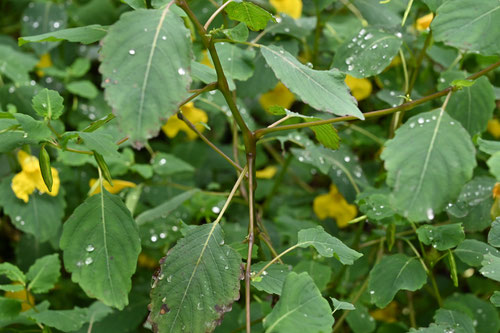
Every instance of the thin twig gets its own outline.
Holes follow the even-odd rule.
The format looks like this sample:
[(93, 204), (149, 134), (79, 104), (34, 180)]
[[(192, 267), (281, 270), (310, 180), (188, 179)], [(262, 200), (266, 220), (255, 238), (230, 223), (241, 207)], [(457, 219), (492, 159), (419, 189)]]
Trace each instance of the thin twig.
[(204, 26), (204, 29), (207, 30), (211, 23), (216, 17), (229, 3), (233, 2), (233, 0), (229, 0), (220, 6), (211, 16), (207, 21)]

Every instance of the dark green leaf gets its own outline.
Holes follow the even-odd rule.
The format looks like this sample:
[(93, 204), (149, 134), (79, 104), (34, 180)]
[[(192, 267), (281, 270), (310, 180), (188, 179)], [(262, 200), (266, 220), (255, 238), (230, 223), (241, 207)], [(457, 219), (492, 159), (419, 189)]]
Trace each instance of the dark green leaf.
[[(252, 278), (251, 284), (257, 289), (265, 292), (271, 294), (281, 295), (283, 284), (287, 276), (290, 272), (290, 268), (288, 266), (280, 264), (273, 264), (267, 268), (260, 276), (256, 278)], [(260, 262), (252, 265), (252, 274), (255, 274), (261, 270), (268, 262)]]
[(484, 255), (483, 258), (482, 264), (483, 266), (480, 271), (482, 275), (486, 277), (500, 282), (500, 257), (496, 256), (493, 255), (489, 253)]
[(354, 333), (370, 333), (374, 331), (376, 327), (375, 321), (369, 313), (367, 308), (363, 305), (359, 304), (355, 310), (349, 312), (346, 318), (346, 320)]
[(488, 234), (488, 243), (493, 246), (496, 247), (500, 247), (500, 217), (497, 217), (496, 220), (492, 222), (491, 228)]
[(184, 172), (194, 172), (194, 167), (181, 159), (176, 157), (175, 155), (163, 153), (160, 153), (155, 155), (152, 163), (154, 172), (160, 175), (164, 176), (168, 176)]
[(24, 53), (5, 45), (0, 45), (0, 74), (4, 75), (16, 83), (20, 83), (24, 84), (30, 81), (29, 72), (34, 68), (38, 61), (36, 58), (29, 54)]
[(183, 204), (183, 203), (191, 198), (195, 194), (200, 191), (196, 189), (192, 189), (194, 190), (186, 191), (166, 201), (152, 209), (144, 211), (136, 218), (136, 222), (139, 226), (147, 222), (152, 221), (159, 218), (166, 217), (173, 211)]
[(32, 42), (38, 43), (39, 42), (56, 42), (66, 40), (70, 42), (74, 42), (78, 43), (87, 44), (93, 43), (102, 39), (107, 33), (108, 27), (95, 24), (87, 26), (72, 28), (61, 30), (54, 31), (36, 35), (19, 37), (18, 42), (20, 46)]
[(16, 282), (20, 282), (24, 284), (26, 280), (26, 278), (23, 272), (16, 266), (10, 263), (6, 262), (2, 263), (0, 263), (0, 276), (4, 275), (10, 280)]
[(458, 245), (454, 252), (457, 257), (465, 263), (471, 266), (476, 267), (480, 267), (483, 260), (483, 256), (488, 254), (492, 254), (500, 258), (500, 251), (483, 242), (472, 239), (467, 239)]
[(61, 266), (58, 254), (53, 254), (42, 257), (36, 260), (34, 264), (31, 266), (26, 275), (27, 280), (29, 281), (28, 286), (28, 290), (34, 293), (43, 293), (47, 292), (54, 287), (60, 276), (60, 272)]
[(446, 225), (438, 226), (425, 225), (417, 229), (417, 234), (420, 241), (426, 245), (430, 245), (440, 251), (443, 251), (455, 247), (461, 243), (465, 238), (465, 234), (461, 225), (462, 224), (450, 224)]
[(39, 323), (52, 327), (65, 332), (74, 331), (80, 328), (87, 320), (87, 309), (76, 308), (71, 310), (48, 310), (39, 312), (35, 312), (29, 315)]

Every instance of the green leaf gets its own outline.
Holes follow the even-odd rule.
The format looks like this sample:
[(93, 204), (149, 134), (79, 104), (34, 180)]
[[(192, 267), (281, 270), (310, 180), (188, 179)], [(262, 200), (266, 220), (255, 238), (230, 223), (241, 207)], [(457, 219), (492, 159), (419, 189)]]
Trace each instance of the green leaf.
[(365, 191), (360, 193), (357, 197), (357, 204), (361, 212), (366, 215), (370, 219), (378, 221), (394, 216), (396, 214), (393, 208), (390, 203), (389, 198), (389, 194), (382, 191)]
[(87, 320), (87, 309), (82, 309), (77, 307), (71, 310), (47, 310), (39, 312), (33, 312), (28, 316), (34, 319), (39, 323), (52, 327), (65, 332), (78, 330)]
[(77, 132), (79, 136), (83, 139), (86, 147), (90, 150), (95, 151), (104, 156), (109, 157), (113, 157), (120, 158), (120, 154), (118, 152), (118, 145), (113, 141), (113, 137), (109, 134), (100, 132)]
[(169, 252), (166, 258), (162, 259), (159, 273), (155, 277), (151, 293), (151, 308), (150, 319), (157, 332), (212, 332), (220, 322), (224, 313), (230, 311), (232, 302), (239, 298), (241, 263), (241, 256), (229, 246), (224, 244), (223, 233), (219, 225), (211, 223), (190, 228), (187, 233)]
[(20, 282), (24, 285), (26, 281), (26, 278), (23, 272), (16, 266), (10, 263), (6, 262), (2, 263), (0, 263), (0, 276), (4, 275), (10, 280), (16, 282)]
[(339, 48), (335, 55), (333, 66), (343, 72), (358, 78), (363, 78), (373, 76), (379, 74), (390, 64), (392, 60), (397, 54), (402, 43), (401, 35), (398, 36), (391, 33), (384, 32), (383, 30), (376, 28), (363, 28), (353, 38), (344, 42)]
[(147, 8), (146, 0), (120, 0), (123, 2), (127, 4), (134, 9), (145, 8)]
[(488, 243), (493, 246), (496, 247), (500, 247), (500, 217), (497, 217), (496, 220), (492, 222), (491, 228), (488, 234)]
[[(65, 9), (62, 5), (49, 2), (31, 2), (26, 8), (22, 15), (21, 30), (21, 34), (24, 36), (31, 36), (49, 33), (53, 33), (56, 31), (65, 29), (67, 22), (67, 17)], [(59, 42), (52, 43), (44, 42), (32, 44), (32, 47), (39, 56), (46, 53), (57, 46)]]
[(101, 51), (102, 63), (99, 69), (104, 78), (105, 97), (109, 104), (116, 110), (119, 126), (135, 147), (142, 147), (147, 139), (156, 136), (162, 124), (173, 114), (178, 110), (179, 105), (188, 95), (188, 90), (191, 80), (189, 73), (191, 58), (191, 40), (189, 30), (185, 28), (182, 19), (171, 10), (171, 6), (167, 6), (163, 9), (153, 10), (139, 9), (122, 15), (120, 19), (110, 29), (103, 41), (103, 46)]
[(454, 247), (460, 244), (465, 238), (465, 234), (463, 228), (461, 224), (450, 224), (446, 225), (438, 226), (425, 225), (417, 229), (417, 233), (419, 240), (423, 243), (427, 245), (432, 245), (432, 247), (440, 251), (443, 251)]
[(130, 213), (119, 197), (111, 194), (104, 190), (100, 193), (90, 197), (77, 207), (69, 219), (65, 222), (60, 242), (60, 246), (63, 251), (64, 264), (67, 271), (72, 273), (72, 280), (78, 283), (89, 296), (97, 298), (107, 305), (122, 309), (129, 303), (127, 295), (131, 287), (131, 276), (135, 272), (137, 260), (141, 247), (137, 226)]
[(11, 284), (9, 285), (0, 285), (0, 290), (8, 292), (16, 292), (24, 290), (24, 286), (23, 286), (19, 284)]
[(500, 258), (500, 251), (483, 242), (472, 239), (467, 239), (458, 245), (454, 252), (457, 257), (465, 263), (471, 266), (476, 267), (482, 266), (481, 265), (484, 255), (492, 254)]
[(27, 54), (19, 51), (6, 45), (0, 45), (0, 74), (4, 75), (10, 79), (15, 83), (24, 84), (30, 80), (29, 73), (35, 66), (38, 62), (38, 60), (30, 54)]
[(404, 290), (415, 291), (421, 288), (427, 281), (427, 275), (420, 261), (415, 257), (409, 257), (403, 254), (397, 254), (386, 256), (378, 263), (374, 267), (370, 272), (370, 279), (368, 287), (369, 288), (372, 302), (379, 308), (383, 308), (389, 304), (399, 290)]
[[(252, 278), (251, 283), (256, 289), (263, 291), (267, 293), (272, 294), (281, 295), (283, 284), (287, 276), (290, 272), (290, 268), (288, 266), (280, 264), (273, 264), (267, 268), (260, 276), (256, 278)], [(261, 270), (268, 262), (260, 262), (252, 265), (252, 274), (255, 274)]]
[(437, 10), (436, 15), (431, 24), (434, 39), (438, 41), (442, 41), (446, 44), (470, 52), (476, 51), (486, 55), (498, 54), (500, 49), (500, 32), (496, 27), (496, 22), (500, 21), (500, 3), (496, 0), (484, 0), (479, 2), (474, 0), (456, 0), (444, 2)]
[(2, 320), (6, 320), (14, 318), (18, 315), (21, 310), (21, 301), (14, 299), (2, 297), (0, 297), (0, 321)]
[(235, 41), (244, 42), (248, 39), (249, 33), (248, 29), (245, 23), (242, 22), (230, 29), (226, 29), (222, 30), (222, 34), (223, 32), (228, 38), (233, 40)]
[(160, 153), (155, 155), (152, 163), (154, 172), (160, 175), (165, 176), (170, 176), (178, 173), (185, 172), (194, 172), (195, 170), (193, 166), (187, 163), (181, 159), (176, 157), (175, 155), (163, 153)]
[(66, 70), (69, 76), (77, 78), (82, 76), (86, 74), (89, 70), (91, 66), (91, 61), (87, 58), (77, 58)]
[(283, 49), (275, 46), (262, 46), (260, 49), (267, 63), (273, 70), (276, 75), (293, 93), (297, 95), (306, 103), (317, 110), (335, 114), (340, 116), (347, 115), (354, 116), (360, 119), (364, 119), (363, 115), (356, 105), (356, 102), (348, 92), (348, 88), (344, 81), (345, 76), (335, 69), (324, 71), (320, 71), (314, 70), (302, 64), (294, 57), (289, 53)]
[(265, 29), (269, 20), (275, 21), (273, 17), (270, 13), (258, 6), (250, 2), (244, 1), (242, 2), (233, 2), (229, 4), (225, 7), (225, 10), (231, 20), (233, 20), (245, 23), (251, 30), (256, 31)]
[(320, 226), (314, 228), (304, 229), (300, 231), (299, 230), (297, 247), (305, 248), (311, 246), (315, 248), (322, 257), (334, 257), (340, 261), (343, 265), (352, 265), (354, 261), (361, 257), (362, 254), (350, 248), (337, 238), (330, 235)]
[(83, 80), (81, 81), (74, 81), (66, 85), (66, 89), (73, 94), (80, 96), (85, 98), (92, 99), (96, 98), (98, 94), (98, 90), (92, 82), (87, 80)]
[(61, 266), (58, 254), (51, 254), (38, 259), (35, 262), (29, 269), (26, 275), (28, 282), (28, 290), (34, 293), (43, 293), (47, 292), (54, 287), (60, 276), (60, 272)]
[(483, 266), (480, 271), (482, 275), (486, 277), (500, 282), (500, 257), (492, 255), (493, 254), (484, 254), (482, 264)]
[(500, 307), (500, 291), (495, 291), (491, 297), (490, 298), (490, 302), (497, 307)]
[(166, 217), (173, 211), (183, 204), (183, 203), (191, 198), (195, 194), (199, 192), (200, 191), (197, 189), (186, 191), (174, 197), (151, 209), (145, 211), (135, 218), (138, 225), (142, 225), (148, 222), (159, 218)]
[(477, 142), (480, 150), (490, 155), (492, 155), (498, 152), (500, 152), (500, 141), (497, 141), (485, 140), (479, 137)]
[(288, 332), (292, 333), (297, 332), (329, 332), (334, 322), (329, 304), (322, 296), (311, 277), (306, 273), (299, 274), (292, 272), (288, 274), (283, 286), (282, 295), (270, 314), (264, 318), (264, 326), (266, 329), (265, 333), (278, 332)]
[(255, 56), (255, 51), (244, 49), (236, 45), (228, 43), (216, 43), (216, 49), (220, 59), (221, 64), (226, 75), (235, 80), (239, 80), (244, 81), (250, 78), (254, 72), (253, 60)]
[(51, 119), (58, 119), (62, 115), (64, 108), (64, 100), (57, 91), (45, 88), (35, 95), (32, 100), (32, 104), (33, 108), (40, 116), (45, 117)]
[(360, 304), (355, 310), (349, 312), (346, 318), (346, 320), (354, 333), (370, 333), (374, 331), (376, 327), (376, 323), (372, 316), (369, 314), (368, 309), (364, 306)]
[(293, 271), (297, 273), (307, 272), (313, 279), (316, 285), (320, 291), (324, 291), (331, 279), (332, 272), (331, 267), (318, 262), (313, 260), (301, 260), (298, 264), (294, 266)]
[(0, 206), (4, 208), (4, 213), (10, 217), (12, 222), (16, 228), (24, 232), (34, 235), (38, 241), (43, 242), (48, 240), (57, 235), (61, 225), (64, 214), (64, 210), (66, 205), (62, 188), (56, 198), (46, 194), (30, 194), (28, 203), (24, 203), (22, 200), (17, 198), (11, 188), (12, 177), (3, 180), (0, 184)]
[(333, 313), (334, 312), (338, 310), (355, 310), (355, 306), (352, 304), (348, 302), (342, 301), (340, 301), (332, 297), (329, 298), (331, 298), (334, 309)]
[(451, 82), (451, 85), (456, 87), (460, 89), (466, 87), (470, 87), (475, 84), (476, 81), (474, 81), (463, 79), (456, 79)]
[(474, 324), (475, 333), (485, 333), (498, 332), (500, 329), (500, 318), (497, 309), (489, 302), (481, 299), (471, 294), (461, 294), (455, 293), (448, 297), (444, 302), (444, 308), (454, 310), (463, 313), (472, 319)]
[(487, 164), (489, 168), (490, 173), (495, 176), (498, 181), (500, 181), (500, 152), (498, 152), (494, 154), (488, 159)]
[(14, 116), (21, 126), (24, 132), (23, 137), (25, 139), (29, 139), (24, 142), (29, 142), (38, 143), (42, 141), (49, 140), (52, 138), (53, 134), (44, 122), (33, 119), (31, 116), (24, 114), (20, 113), (16, 113)]
[(27, 36), (19, 37), (18, 42), (19, 46), (32, 42), (38, 43), (41, 42), (56, 42), (66, 40), (70, 42), (73, 42), (85, 44), (90, 44), (98, 41), (102, 39), (107, 33), (108, 27), (95, 24), (87, 26), (72, 28), (49, 32), (32, 36)]
[(443, 309), (438, 309), (434, 317), (435, 323), (442, 326), (446, 326), (447, 332), (452, 331), (458, 333), (475, 333), (474, 325), (472, 319), (468, 316), (461, 312), (451, 310)]
[(393, 206), (403, 215), (413, 221), (432, 220), (436, 214), (442, 211), (446, 205), (457, 197), (466, 181), (472, 177), (472, 171), (476, 165), (475, 150), (469, 135), (462, 126), (441, 109), (428, 112), (421, 113), (411, 118), (401, 127), (397, 130), (394, 138), (386, 142), (384, 151), (381, 156), (385, 163), (385, 167), (388, 172), (387, 182), (393, 189), (391, 200)]
[(392, 27), (401, 26), (402, 17), (401, 13), (406, 6), (402, 1), (391, 1), (387, 3), (381, 3), (380, 1), (364, 0), (352, 0), (354, 6), (359, 10), (361, 14), (370, 24), (375, 26)]

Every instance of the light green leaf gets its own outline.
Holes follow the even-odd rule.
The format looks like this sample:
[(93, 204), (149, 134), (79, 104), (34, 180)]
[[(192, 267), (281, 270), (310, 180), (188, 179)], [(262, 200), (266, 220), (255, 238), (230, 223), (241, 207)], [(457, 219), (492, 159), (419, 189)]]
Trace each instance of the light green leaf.
[(368, 288), (370, 292), (372, 302), (379, 308), (383, 308), (389, 304), (399, 290), (404, 290), (415, 291), (421, 288), (427, 281), (427, 275), (420, 261), (415, 257), (409, 257), (403, 254), (396, 254), (394, 255), (386, 256), (371, 270)]
[(107, 305), (122, 309), (128, 304), (128, 293), (131, 287), (131, 276), (135, 272), (137, 260), (141, 247), (137, 226), (130, 213), (119, 197), (111, 194), (104, 190), (98, 194), (90, 197), (77, 207), (69, 219), (65, 222), (60, 242), (60, 246), (63, 251), (64, 264), (67, 271), (72, 273), (72, 280), (78, 283), (89, 296), (97, 298)]
[(460, 89), (466, 87), (470, 87), (475, 84), (476, 81), (474, 81), (463, 79), (456, 79), (451, 82), (451, 85), (456, 87)]
[(456, 333), (475, 333), (473, 322), (471, 318), (463, 313), (458, 311), (443, 309), (438, 309), (434, 317), (436, 324), (447, 327), (446, 330), (448, 331), (452, 331)]
[(101, 53), (102, 57), (102, 63), (99, 69), (104, 79), (105, 97), (109, 104), (116, 110), (119, 126), (135, 147), (142, 147), (147, 139), (156, 136), (162, 124), (173, 114), (178, 110), (179, 103), (187, 97), (191, 79), (189, 74), (191, 59), (191, 40), (189, 30), (184, 27), (184, 23), (180, 17), (171, 10), (171, 6), (167, 6), (163, 9), (153, 10), (140, 9), (124, 13), (118, 22), (113, 25), (104, 39)]
[(14, 318), (18, 315), (21, 310), (21, 302), (20, 300), (2, 297), (0, 297), (0, 321), (2, 320), (6, 320)]
[(297, 247), (305, 248), (311, 246), (315, 248), (322, 257), (334, 257), (340, 261), (343, 265), (352, 265), (356, 259), (360, 258), (362, 254), (346, 246), (343, 242), (327, 233), (321, 226), (314, 228), (304, 229), (300, 231), (299, 230)]
[(436, 12), (437, 8), (446, 0), (423, 0), (423, 1), (429, 8), (432, 12)]
[[(384, 151), (381, 156), (385, 163), (385, 167), (388, 172), (387, 182), (393, 189), (391, 201), (394, 207), (403, 215), (413, 221), (432, 220), (436, 214), (441, 212), (447, 204), (456, 198), (464, 185), (472, 176), (472, 171), (476, 165), (475, 150), (469, 135), (463, 127), (441, 109), (428, 112), (421, 113), (411, 118), (401, 127), (397, 130), (394, 138), (386, 142)], [(446, 187), (446, 191), (441, 190)]]
[(247, 27), (245, 23), (242, 22), (230, 29), (226, 29), (222, 30), (222, 34), (223, 32), (228, 38), (233, 40), (236, 41), (243, 42), (247, 40), (249, 35), (249, 32)]
[(96, 98), (98, 94), (98, 90), (92, 82), (87, 80), (83, 80), (81, 81), (74, 81), (66, 85), (66, 89), (73, 94), (80, 96), (85, 98), (92, 99)]
[(298, 264), (294, 266), (293, 271), (297, 273), (307, 272), (313, 279), (313, 280), (320, 291), (324, 291), (331, 279), (332, 271), (331, 267), (314, 260), (301, 260)]
[(186, 191), (174, 197), (151, 209), (144, 211), (140, 215), (136, 217), (136, 223), (141, 226), (147, 222), (152, 221), (159, 218), (168, 216), (170, 213), (176, 209), (186, 201), (190, 199), (193, 195), (199, 192), (198, 188), (192, 190)]
[(333, 313), (334, 312), (338, 310), (355, 310), (355, 306), (352, 304), (348, 302), (342, 301), (340, 301), (332, 297), (329, 298), (331, 298), (334, 309)]
[(484, 0), (480, 1), (472, 0), (456, 0), (444, 2), (437, 10), (436, 15), (431, 24), (434, 39), (438, 41), (442, 41), (446, 44), (469, 52), (476, 51), (486, 55), (498, 54), (500, 50), (500, 30), (496, 28), (496, 22), (500, 22), (500, 3), (496, 0)]
[(367, 308), (360, 303), (355, 310), (348, 313), (346, 320), (354, 333), (370, 333), (374, 331), (376, 327), (375, 321), (369, 313)]
[(495, 291), (491, 297), (490, 298), (490, 302), (497, 307), (500, 307), (500, 291)]
[(392, 60), (397, 54), (402, 42), (401, 35), (397, 36), (397, 34), (387, 33), (380, 29), (373, 28), (363, 28), (351, 39), (346, 41), (340, 46), (335, 55), (333, 66), (343, 72), (358, 78), (364, 78), (379, 74), (390, 64)]
[(460, 224), (449, 224), (440, 226), (425, 225), (417, 229), (417, 233), (419, 240), (423, 243), (427, 245), (432, 245), (436, 250), (443, 251), (454, 247), (461, 243), (465, 238), (465, 234), (463, 228)]
[(275, 21), (273, 17), (270, 13), (258, 6), (252, 3), (247, 1), (242, 2), (233, 2), (229, 4), (225, 7), (225, 10), (231, 20), (239, 21), (245, 23), (250, 29), (254, 31), (265, 29), (269, 20)]
[(61, 266), (58, 254), (51, 254), (38, 259), (35, 262), (29, 269), (26, 275), (28, 282), (28, 290), (34, 293), (43, 293), (47, 292), (54, 287), (55, 284), (58, 280), (61, 274), (60, 273)]
[(355, 100), (348, 92), (348, 88), (344, 81), (345, 76), (335, 69), (324, 71), (320, 71), (314, 70), (302, 64), (294, 57), (289, 53), (283, 49), (275, 46), (262, 46), (260, 49), (267, 63), (273, 70), (276, 75), (292, 92), (300, 97), (303, 101), (319, 111), (323, 111), (339, 115), (347, 115), (354, 116), (360, 119), (364, 119), (364, 116), (358, 108)]
[(391, 205), (389, 199), (389, 194), (385, 191), (373, 190), (361, 192), (357, 197), (357, 203), (359, 210), (369, 218), (378, 221), (394, 216), (396, 214), (395, 211)]
[[(24, 288), (24, 286), (19, 284), (11, 284), (9, 285), (0, 285), (0, 290), (8, 292), (15, 292), (22, 291)], [(1, 267), (0, 269), (1, 271)]]
[(77, 78), (82, 76), (86, 74), (89, 70), (91, 66), (91, 61), (87, 58), (77, 58), (66, 70), (69, 76)]
[(475, 333), (485, 333), (498, 332), (500, 329), (500, 320), (498, 310), (489, 302), (481, 299), (471, 294), (462, 294), (454, 293), (444, 301), (444, 308), (454, 310), (464, 314), (472, 319), (474, 324)]
[(300, 332), (308, 332), (312, 333), (321, 332), (329, 332), (334, 322), (329, 304), (323, 297), (310, 276), (306, 273), (298, 274), (292, 271), (288, 275), (283, 285), (283, 289), (280, 299), (269, 315), (264, 318), (264, 326), (266, 329), (265, 333), (278, 332), (287, 332), (291, 333)]
[(484, 255), (492, 254), (500, 258), (500, 251), (489, 245), (483, 242), (472, 239), (466, 239), (456, 248), (454, 252), (457, 257), (465, 263), (471, 266), (476, 267), (482, 266), (481, 265)]
[(493, 246), (496, 247), (500, 247), (500, 217), (497, 217), (496, 220), (492, 222), (491, 228), (488, 234), (488, 243)]
[(87, 148), (107, 157), (111, 157), (120, 158), (121, 155), (118, 152), (118, 147), (110, 134), (99, 132), (78, 132), (78, 134), (83, 140)]
[(40, 116), (45, 117), (51, 119), (58, 119), (62, 115), (64, 108), (64, 100), (57, 91), (45, 88), (35, 95), (32, 100), (32, 104), (33, 108)]
[(19, 37), (18, 42), (19, 46), (32, 42), (38, 43), (41, 42), (56, 42), (66, 40), (70, 42), (73, 42), (85, 44), (90, 44), (98, 41), (102, 39), (107, 33), (108, 27), (96, 24), (87, 26), (72, 28), (49, 32), (41, 34), (31, 36), (27, 36)]
[(185, 236), (170, 250), (166, 258), (162, 260), (161, 269), (155, 278), (151, 292), (151, 307), (150, 320), (159, 332), (212, 332), (219, 323), (224, 313), (230, 311), (232, 302), (239, 298), (241, 263), (241, 256), (228, 245), (224, 245), (223, 232), (219, 225), (211, 223), (190, 228)]
[(123, 2), (127, 4), (134, 9), (145, 8), (147, 8), (146, 0), (120, 0)]
[(391, 27), (401, 26), (402, 16), (400, 13), (404, 10), (405, 4), (401, 1), (391, 1), (387, 3), (381, 3), (380, 1), (366, 0), (352, 0), (354, 6), (359, 10), (361, 14), (370, 24), (376, 26)]
[(23, 137), (25, 139), (29, 139), (24, 142), (29, 142), (38, 143), (42, 141), (49, 140), (52, 138), (53, 134), (44, 122), (33, 119), (31, 116), (24, 114), (20, 113), (16, 113), (14, 116), (21, 126), (24, 132)]
[[(53, 33), (56, 31), (65, 29), (67, 22), (67, 16), (63, 5), (57, 4), (50, 2), (31, 2), (26, 8), (22, 15), (21, 30), (21, 34), (24, 36), (31, 36), (49, 33)], [(59, 42), (50, 43), (48, 42), (43, 42), (30, 45), (39, 56), (46, 53), (57, 46)]]
[(233, 44), (227, 43), (216, 43), (216, 49), (220, 59), (221, 64), (226, 75), (235, 80), (239, 80), (244, 81), (248, 79), (253, 75), (254, 69), (253, 60), (255, 57), (255, 51), (244, 49)]
[(500, 282), (500, 257), (492, 255), (493, 254), (484, 254), (482, 264), (483, 266), (480, 271), (482, 275), (486, 277)]
[(500, 152), (498, 152), (494, 154), (488, 159), (487, 164), (489, 168), (490, 173), (496, 177), (497, 181), (500, 181)]
[[(267, 268), (260, 276), (256, 278), (252, 278), (251, 284), (257, 289), (265, 292), (271, 294), (281, 295), (283, 284), (287, 276), (290, 272), (290, 268), (288, 266), (280, 264), (273, 264)], [(252, 274), (255, 274), (261, 270), (268, 262), (260, 262), (252, 265)]]
[(16, 282), (20, 282), (24, 285), (26, 281), (26, 278), (23, 272), (16, 266), (10, 263), (6, 262), (2, 263), (0, 263), (0, 276), (4, 275), (10, 280)]
[(500, 152), (500, 141), (485, 140), (479, 137), (477, 142), (480, 150), (490, 155), (492, 155), (498, 152)]
[(29, 73), (35, 66), (38, 62), (38, 60), (30, 54), (27, 54), (14, 49), (6, 45), (0, 45), (0, 74), (4, 75), (10, 79), (15, 83), (24, 84), (30, 80)]
[(155, 155), (152, 163), (154, 172), (160, 175), (164, 176), (168, 176), (183, 172), (194, 172), (195, 170), (193, 166), (187, 163), (181, 159), (176, 157), (175, 155), (163, 153), (160, 153)]
[[(192, 60), (191, 65), (191, 75), (193, 79), (198, 80), (206, 84), (209, 84), (217, 81), (217, 75), (215, 69), (208, 66)], [(230, 90), (234, 90), (236, 87), (234, 82), (232, 78), (227, 77), (228, 85)]]
[(28, 316), (34, 319), (39, 323), (52, 327), (65, 332), (78, 330), (87, 320), (87, 309), (82, 309), (77, 307), (71, 310), (47, 310), (39, 312), (33, 312)]

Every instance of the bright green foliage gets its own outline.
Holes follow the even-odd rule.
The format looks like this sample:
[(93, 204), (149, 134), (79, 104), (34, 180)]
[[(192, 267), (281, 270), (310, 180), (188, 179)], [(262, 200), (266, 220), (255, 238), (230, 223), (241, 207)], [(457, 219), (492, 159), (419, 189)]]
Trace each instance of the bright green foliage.
[(483, 256), (490, 254), (500, 257), (500, 251), (489, 245), (485, 243), (472, 239), (466, 239), (456, 248), (454, 252), (460, 260), (469, 265), (475, 267), (480, 267), (483, 260)]
[(48, 255), (36, 260), (35, 263), (31, 266), (26, 275), (27, 280), (29, 280), (28, 286), (28, 290), (34, 293), (45, 293), (52, 289), (58, 280), (60, 276), (60, 272), (61, 266), (58, 254), (51, 254), (53, 255)]
[(401, 35), (399, 36), (374, 28), (363, 28), (350, 40), (345, 41), (339, 49), (334, 59), (333, 67), (337, 68), (342, 71), (352, 76), (360, 78), (369, 77), (381, 73), (391, 62), (398, 52), (402, 42)]
[(334, 311), (341, 310), (353, 310), (355, 309), (354, 305), (348, 302), (342, 301), (340, 301), (332, 297), (331, 298), (332, 302), (334, 310)]
[(103, 83), (106, 99), (112, 107), (116, 109), (120, 128), (129, 134), (129, 140), (137, 147), (142, 147), (146, 140), (156, 135), (162, 125), (160, 121), (164, 120), (177, 111), (179, 104), (187, 95), (187, 90), (191, 80), (189, 74), (191, 51), (191, 44), (188, 31), (184, 26), (181, 19), (168, 6), (163, 9), (155, 10), (139, 10), (123, 14), (119, 21), (112, 26), (103, 41), (101, 72), (103, 76)]
[[(289, 268), (285, 265), (275, 264), (270, 266), (258, 277), (252, 279), (252, 285), (259, 290), (261, 290), (271, 294), (281, 295), (283, 284), (287, 276), (290, 272)], [(260, 262), (252, 265), (252, 272), (255, 274), (261, 270), (268, 262)]]
[(490, 253), (484, 255), (482, 264), (483, 266), (480, 271), (482, 275), (489, 278), (500, 282), (500, 257), (493, 255)]
[(69, 91), (75, 95), (90, 99), (97, 97), (98, 93), (97, 89), (93, 83), (87, 80), (83, 80), (81, 81), (75, 81), (70, 83), (66, 86), (68, 90)]
[(225, 10), (231, 20), (239, 21), (245, 23), (248, 27), (250, 29), (254, 31), (258, 31), (266, 28), (268, 22), (273, 19), (272, 15), (268, 12), (260, 7), (250, 2), (246, 1), (240, 2), (233, 2), (226, 6)]
[(131, 275), (135, 272), (137, 259), (140, 249), (140, 245), (137, 227), (128, 210), (120, 199), (104, 190), (100, 193), (89, 198), (77, 208), (69, 219), (65, 222), (60, 242), (60, 246), (63, 251), (65, 269), (72, 273), (72, 280), (80, 285), (87, 294), (97, 298), (105, 304), (121, 309), (129, 303), (127, 295), (131, 287)]
[(54, 31), (49, 32), (41, 34), (37, 34), (33, 36), (24, 36), (19, 38), (19, 47), (27, 43), (56, 42), (66, 40), (72, 42), (78, 42), (84, 44), (90, 44), (100, 40), (107, 34), (108, 27), (95, 24), (83, 27), (72, 28)]
[(76, 308), (72, 310), (48, 310), (36, 313), (31, 314), (30, 317), (41, 323), (65, 332), (78, 330), (87, 320), (87, 309), (82, 309)]
[(109, 134), (97, 132), (79, 132), (78, 135), (82, 138), (84, 143), (89, 150), (95, 151), (104, 156), (111, 157), (118, 157), (120, 156), (117, 151), (117, 147), (112, 138)]
[[(392, 197), (392, 204), (401, 214), (413, 221), (431, 220), (444, 209), (447, 203), (456, 198), (465, 182), (471, 178), (473, 169), (476, 165), (475, 158), (475, 150), (468, 134), (459, 123), (442, 110), (438, 109), (412, 117), (396, 132), (396, 136), (385, 144), (385, 149), (381, 155), (388, 173), (387, 183), (393, 188)], [(452, 142), (454, 149), (449, 149)], [(440, 190), (446, 186), (446, 191)], [(460, 164), (460, 168), (454, 167)]]
[(222, 316), (231, 309), (231, 304), (239, 297), (241, 256), (230, 247), (224, 244), (223, 234), (219, 225), (213, 223), (191, 228), (186, 235), (171, 249), (167, 257), (162, 260), (159, 272), (155, 275), (151, 293), (152, 302), (150, 320), (158, 332), (178, 332), (187, 331), (191, 332), (212, 331)]
[(343, 81), (345, 77), (338, 70), (334, 69), (327, 71), (320, 71), (314, 70), (302, 64), (289, 53), (281, 48), (273, 46), (262, 46), (261, 51), (263, 56), (276, 75), (293, 93), (297, 95), (306, 103), (317, 110), (340, 115), (351, 115), (364, 120), (364, 118), (352, 98), (347, 91), (347, 87)]
[(17, 83), (25, 83), (29, 81), (29, 77), (28, 72), (32, 70), (35, 65), (37, 64), (37, 60), (31, 55), (15, 50), (15, 49), (5, 45), (0, 45), (0, 74), (4, 75), (12, 80)]
[(38, 94), (33, 97), (32, 102), (33, 108), (40, 116), (45, 117), (49, 119), (58, 119), (62, 115), (64, 108), (64, 101), (57, 91), (46, 89), (42, 89)]
[(492, 295), (490, 299), (491, 303), (493, 303), (496, 307), (500, 307), (500, 293), (499, 291), (495, 291), (493, 295)]
[(326, 332), (330, 330), (334, 321), (331, 315), (331, 309), (329, 304), (321, 295), (310, 276), (306, 273), (297, 274), (293, 272), (288, 274), (283, 286), (281, 297), (271, 313), (264, 319), (264, 325), (267, 333), (276, 332), (304, 332), (305, 330), (309, 332)]
[(427, 279), (426, 273), (420, 261), (415, 257), (411, 257), (401, 254), (390, 255), (385, 257), (374, 267), (370, 273), (370, 279), (368, 287), (371, 296), (372, 302), (380, 308), (387, 306), (392, 300), (399, 290), (407, 290), (414, 291), (420, 289), (425, 283)]
[(242, 22), (230, 29), (224, 29), (222, 32), (229, 38), (235, 41), (238, 41), (243, 42), (247, 40), (249, 35), (249, 32), (247, 26)]
[(434, 226), (426, 225), (421, 227), (417, 230), (417, 234), (420, 241), (426, 245), (430, 245), (440, 251), (443, 251), (455, 247), (462, 242), (465, 238), (463, 227), (459, 224), (450, 224), (448, 225), (438, 226)]
[(488, 234), (488, 243), (493, 246), (496, 247), (500, 247), (500, 217), (496, 217), (498, 218), (492, 223), (491, 228)]
[(0, 297), (0, 321), (3, 320), (7, 320), (16, 317), (21, 310), (21, 302), (17, 300), (3, 297)]
[(25, 285), (26, 278), (24, 274), (18, 267), (7, 262), (0, 264), (0, 275), (4, 276), (11, 280), (12, 281), (16, 282), (20, 282)]

